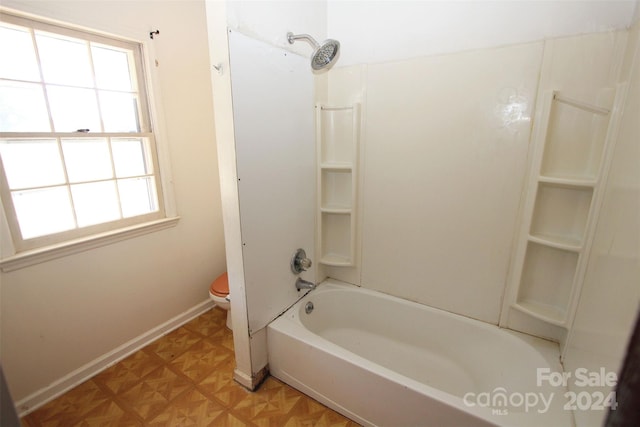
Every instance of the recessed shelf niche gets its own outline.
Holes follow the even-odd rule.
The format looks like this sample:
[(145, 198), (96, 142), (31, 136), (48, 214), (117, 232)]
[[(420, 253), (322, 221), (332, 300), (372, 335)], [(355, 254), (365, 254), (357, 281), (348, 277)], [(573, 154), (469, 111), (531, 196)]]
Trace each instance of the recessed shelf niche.
[(349, 266), (352, 264), (351, 243), (351, 220), (350, 215), (327, 213), (322, 213), (321, 218), (322, 224), (321, 228), (322, 232), (321, 241), (321, 252), (322, 256), (321, 261), (323, 264), (337, 266)]
[(529, 241), (527, 248), (517, 300), (517, 304), (526, 310), (542, 315), (552, 323), (557, 324), (563, 324), (573, 284), (579, 253), (555, 248)]
[(592, 201), (593, 189), (589, 188), (574, 188), (566, 186), (543, 183), (539, 183), (532, 220), (530, 232), (531, 236), (554, 243), (572, 245), (578, 248), (582, 245), (590, 207)]
[(609, 120), (609, 110), (596, 106), (591, 105), (554, 93), (548, 123), (546, 140), (540, 174), (542, 176), (586, 181), (593, 180), (597, 177), (601, 163)]
[(322, 190), (321, 199), (321, 211), (326, 212), (341, 210), (350, 212), (352, 205), (352, 171), (342, 170), (321, 169)]
[(357, 165), (360, 129), (360, 118), (359, 103), (347, 106), (333, 106), (317, 104), (316, 108), (317, 150), (318, 163), (317, 174), (317, 186), (319, 219), (317, 226), (317, 246), (321, 264), (332, 266), (350, 267), (355, 265), (356, 206), (357, 186)]
[(354, 106), (341, 107), (337, 107), (318, 105), (317, 108), (321, 164), (329, 167), (341, 165), (348, 167), (352, 167), (354, 156), (353, 144), (354, 146), (353, 136), (356, 124), (354, 122)]

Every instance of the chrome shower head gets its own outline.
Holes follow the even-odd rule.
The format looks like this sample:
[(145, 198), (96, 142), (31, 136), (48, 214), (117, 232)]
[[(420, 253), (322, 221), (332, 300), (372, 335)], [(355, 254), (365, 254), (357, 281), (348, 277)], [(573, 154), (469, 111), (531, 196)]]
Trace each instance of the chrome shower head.
[(331, 39), (327, 39), (314, 51), (311, 60), (311, 65), (314, 70), (320, 70), (326, 68), (330, 68), (334, 64), (337, 59), (338, 54), (340, 49), (340, 44), (338, 41)]
[(311, 66), (313, 70), (320, 70), (331, 67), (337, 59), (340, 48), (340, 43), (336, 40), (328, 39), (319, 44), (317, 42), (314, 38), (306, 34), (293, 35), (290, 31), (287, 35), (287, 39), (290, 44), (292, 44), (297, 40), (305, 40), (315, 49), (311, 57)]

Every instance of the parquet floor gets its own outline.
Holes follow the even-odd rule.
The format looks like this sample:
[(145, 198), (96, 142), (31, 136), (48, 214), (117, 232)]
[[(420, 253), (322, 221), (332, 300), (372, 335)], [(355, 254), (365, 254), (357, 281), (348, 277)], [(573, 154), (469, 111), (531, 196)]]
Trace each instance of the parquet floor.
[(274, 378), (269, 376), (256, 392), (251, 393), (233, 381), (234, 358), (232, 333), (225, 326), (225, 311), (214, 308), (149, 345), (23, 418), (23, 426), (32, 427), (111, 426), (221, 426), (291, 427), (296, 426), (357, 426), (357, 424)]

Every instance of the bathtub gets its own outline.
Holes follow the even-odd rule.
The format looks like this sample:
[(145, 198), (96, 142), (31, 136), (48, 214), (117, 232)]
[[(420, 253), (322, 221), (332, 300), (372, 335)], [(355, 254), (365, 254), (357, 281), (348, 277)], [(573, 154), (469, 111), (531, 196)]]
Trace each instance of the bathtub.
[[(543, 373), (562, 372), (557, 344), (415, 303), (329, 279), (321, 284), (269, 325), (267, 329), (269, 368), (272, 375), (364, 426), (568, 426), (573, 424), (571, 412), (564, 409), (566, 389), (543, 379), (538, 383), (538, 369)], [(314, 308), (306, 314), (311, 303)]]

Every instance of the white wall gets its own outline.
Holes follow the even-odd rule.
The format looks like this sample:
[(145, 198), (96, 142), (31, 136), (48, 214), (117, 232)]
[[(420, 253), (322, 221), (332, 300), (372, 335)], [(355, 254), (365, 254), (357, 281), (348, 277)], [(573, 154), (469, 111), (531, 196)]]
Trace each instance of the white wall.
[(290, 31), (296, 34), (307, 33), (319, 41), (326, 39), (327, 17), (327, 5), (325, 0), (302, 0), (290, 1), (252, 0), (248, 1), (242, 0), (232, 0), (227, 3), (227, 10), (228, 26), (244, 34), (276, 46), (282, 46), (305, 55), (310, 55), (311, 47), (305, 42), (297, 42), (291, 45), (287, 42), (286, 34)]
[[(252, 388), (261, 380), (252, 374), (258, 371), (266, 358), (266, 352), (259, 349), (266, 346), (264, 342), (266, 335), (260, 339), (252, 339), (249, 335), (248, 319), (240, 221), (240, 211), (237, 180), (237, 163), (235, 142), (231, 80), (228, 35), (227, 11), (225, 2), (207, 0), (205, 4), (209, 42), (209, 53), (212, 64), (218, 69), (213, 69), (211, 73), (213, 87), (217, 145), (224, 229), (226, 248), (227, 270), (229, 279), (231, 314), (234, 331), (234, 346), (236, 366), (234, 372), (235, 379), (248, 388)], [(257, 349), (252, 358), (252, 346)], [(259, 354), (265, 354), (262, 358)], [(255, 372), (252, 366), (256, 366)]]
[[(638, 311), (640, 299), (640, 178), (638, 163), (640, 156), (640, 127), (637, 122), (640, 115), (640, 26), (637, 22), (630, 36), (621, 80), (628, 83), (628, 97), (625, 105), (599, 220), (580, 300), (564, 360), (567, 371), (572, 372), (581, 367), (596, 372), (603, 366), (608, 372), (619, 372), (625, 353), (628, 340)], [(600, 411), (576, 411), (577, 426), (601, 426), (605, 414)], [(610, 392), (610, 386), (602, 390), (589, 387), (584, 390), (590, 393), (597, 391)], [(573, 391), (580, 392), (576, 387), (572, 387)]]
[(173, 187), (180, 221), (176, 227), (1, 275), (2, 364), (14, 398), (18, 401), (35, 396), (73, 371), (92, 363), (122, 345), (207, 301), (209, 283), (225, 269), (219, 186), (204, 6), (202, 2), (122, 1), (53, 1), (39, 2), (3, 0), (4, 6), (148, 42), (148, 32), (159, 28), (160, 34), (153, 42), (154, 55), (150, 62), (158, 61), (154, 83), (156, 100), (163, 112), (157, 119), (164, 130), (173, 176)]
[[(303, 295), (294, 288), (296, 277), (290, 269), (291, 258), (298, 248), (305, 249), (308, 257), (314, 260), (315, 190), (315, 156), (313, 96), (313, 76), (307, 59), (233, 31), (229, 36), (239, 199), (241, 210), (241, 224), (244, 266), (249, 326), (251, 334), (261, 329)], [(301, 274), (304, 279), (313, 280), (315, 269), (313, 265), (310, 270)]]
[(466, 1), (435, 1), (431, 0), (413, 1), (354, 1), (328, 0), (327, 35), (341, 41), (342, 49), (339, 66), (396, 60), (450, 52), (515, 44), (562, 36), (626, 28), (631, 21), (635, 5), (634, 0), (566, 1), (547, 1), (525, 0), (499, 1), (478, 0)]
[[(364, 286), (493, 323), (497, 323), (526, 163), (531, 113), (535, 99), (542, 47), (541, 43), (520, 46), (370, 65), (367, 69), (364, 162), (362, 267), (361, 282)], [(510, 109), (519, 110), (515, 116)]]

